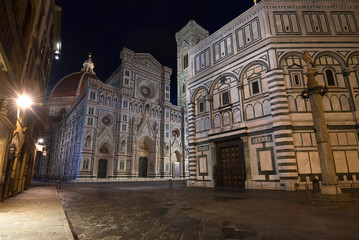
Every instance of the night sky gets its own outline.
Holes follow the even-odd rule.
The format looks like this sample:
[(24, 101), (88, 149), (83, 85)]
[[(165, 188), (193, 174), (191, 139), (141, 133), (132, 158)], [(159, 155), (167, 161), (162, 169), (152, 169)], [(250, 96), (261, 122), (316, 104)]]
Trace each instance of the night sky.
[(55, 2), (63, 8), (62, 45), (60, 60), (54, 60), (50, 79), (49, 90), (64, 76), (71, 73), (80, 71), (83, 63), (88, 57), (88, 52), (92, 52), (92, 59), (95, 65), (94, 72), (104, 82), (120, 64), (119, 54), (122, 48), (126, 47), (136, 52), (150, 53), (163, 65), (170, 67), (173, 72), (171, 78), (171, 102), (177, 105), (177, 50), (175, 38), (175, 33), (187, 24), (189, 20), (194, 20), (211, 34), (254, 5), (252, 0), (165, 0), (146, 1), (142, 0), (121, 1), (117, 0), (59, 0)]

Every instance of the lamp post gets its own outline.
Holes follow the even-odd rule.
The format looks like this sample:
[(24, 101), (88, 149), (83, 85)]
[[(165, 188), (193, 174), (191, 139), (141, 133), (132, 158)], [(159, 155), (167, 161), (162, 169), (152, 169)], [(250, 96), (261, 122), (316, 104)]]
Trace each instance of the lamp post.
[(19, 120), (20, 114), (20, 108), (30, 108), (33, 102), (31, 98), (25, 94), (21, 95), (20, 95), (16, 101), (18, 106), (17, 115), (18, 120)]
[(315, 78), (315, 74), (311, 66), (312, 62), (311, 58), (309, 56), (306, 50), (302, 59), (307, 62), (307, 72), (306, 74), (308, 78), (307, 89), (301, 93), (304, 98), (309, 98), (311, 109), (318, 151), (321, 170), (322, 180), (322, 187), (321, 194), (341, 194), (341, 190), (337, 183), (337, 178), (334, 166), (334, 163), (329, 134), (327, 126), (322, 99), (321, 97), (327, 92), (327, 88), (318, 85), (318, 83)]

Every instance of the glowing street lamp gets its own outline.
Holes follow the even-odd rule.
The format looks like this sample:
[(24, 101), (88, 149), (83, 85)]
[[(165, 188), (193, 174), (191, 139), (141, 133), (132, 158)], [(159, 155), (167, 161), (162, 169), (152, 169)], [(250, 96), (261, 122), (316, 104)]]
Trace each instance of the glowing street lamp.
[(18, 110), (17, 112), (19, 118), (20, 112), (20, 108), (30, 108), (33, 102), (31, 98), (28, 96), (24, 94), (22, 95), (20, 95), (16, 101), (18, 106)]
[(24, 95), (19, 96), (19, 98), (17, 100), (17, 105), (20, 107), (24, 108), (28, 108), (30, 107), (32, 103), (32, 99), (28, 96), (24, 94)]

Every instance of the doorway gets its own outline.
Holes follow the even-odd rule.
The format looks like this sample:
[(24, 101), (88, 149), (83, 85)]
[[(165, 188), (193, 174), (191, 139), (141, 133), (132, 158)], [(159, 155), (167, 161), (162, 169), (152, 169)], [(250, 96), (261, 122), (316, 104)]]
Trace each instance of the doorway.
[(147, 157), (140, 157), (139, 160), (139, 177), (142, 178), (147, 178), (147, 167), (148, 161)]
[(232, 144), (234, 145), (220, 146), (217, 149), (218, 158), (217, 175), (217, 182), (219, 186), (228, 187), (235, 187), (244, 188), (245, 186), (246, 175), (245, 172), (245, 164), (243, 150), (243, 144)]
[(179, 178), (180, 176), (180, 162), (175, 162), (173, 163), (172, 164), (172, 177), (175, 178)]
[(97, 178), (106, 178), (107, 176), (107, 160), (105, 159), (100, 159), (98, 163), (98, 171)]

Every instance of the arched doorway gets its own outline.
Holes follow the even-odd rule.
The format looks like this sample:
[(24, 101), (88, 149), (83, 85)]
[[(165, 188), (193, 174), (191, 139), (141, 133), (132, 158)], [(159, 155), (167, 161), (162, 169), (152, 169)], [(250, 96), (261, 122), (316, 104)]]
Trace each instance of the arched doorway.
[(138, 177), (142, 178), (146, 178), (150, 176), (155, 174), (155, 145), (153, 141), (150, 137), (146, 136), (139, 141), (137, 152), (138, 160)]
[(179, 178), (181, 175), (181, 166), (180, 155), (179, 151), (176, 151), (172, 153), (171, 157), (172, 173), (172, 177), (175, 178)]

